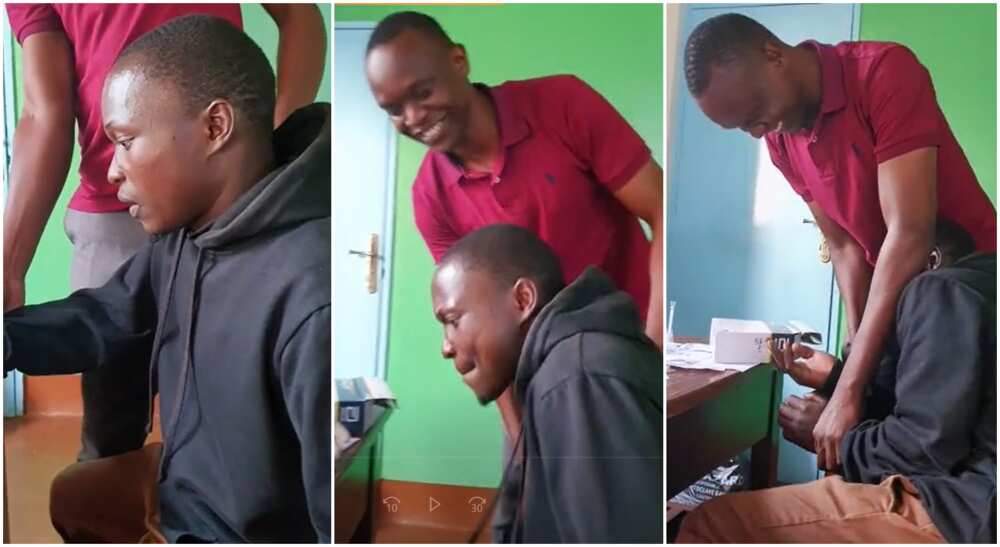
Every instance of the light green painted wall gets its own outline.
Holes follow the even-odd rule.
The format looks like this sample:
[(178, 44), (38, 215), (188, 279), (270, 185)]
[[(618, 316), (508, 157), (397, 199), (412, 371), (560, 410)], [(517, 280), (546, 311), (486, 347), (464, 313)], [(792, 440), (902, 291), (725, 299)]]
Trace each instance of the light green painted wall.
[[(439, 6), (336, 6), (335, 21), (376, 21), (399, 9), (417, 9), (435, 17), (453, 40), (466, 46), (472, 69), (471, 80), (492, 83), (562, 73), (575, 73), (604, 95), (643, 136), (659, 162), (663, 157), (662, 69), (663, 65), (662, 6), (658, 5), (559, 5)], [(386, 424), (382, 476), (388, 479), (479, 486), (496, 486), (501, 475), (501, 432), (498, 414), (493, 405), (482, 409), (449, 363), (440, 357), (441, 331), (430, 310), (429, 285), (433, 262), (414, 225), (409, 188), (426, 148), (407, 139), (400, 139), (398, 149), (394, 251), (388, 360), (388, 380), (402, 406)]]
[(996, 4), (864, 4), (861, 8), (860, 39), (866, 40), (892, 41), (902, 43), (912, 50), (931, 73), (941, 108), (987, 194), (996, 204), (997, 116), (996, 83), (997, 79)]
[[(71, 253), (71, 246), (63, 230), (63, 218), (68, 202), (78, 183), (77, 171), (79, 164), (79, 146), (74, 146), (73, 159), (65, 187), (44, 231), (26, 280), (26, 303), (38, 303), (65, 297), (69, 290), (69, 269)], [(247, 4), (242, 6), (244, 29), (263, 49), (273, 68), (276, 64), (278, 33), (273, 21), (259, 4)], [(12, 39), (14, 46), (15, 80), (15, 112), (19, 112), (23, 99), (23, 92), (21, 84), (21, 49)], [(328, 62), (317, 97), (318, 101), (330, 102), (331, 98), (330, 66)], [(329, 36), (331, 37), (331, 8), (329, 4), (319, 4)]]
[[(939, 103), (952, 129), (969, 160), (983, 188), (996, 205), (997, 102), (996, 89), (997, 72), (996, 4), (863, 4), (861, 8), (860, 39), (899, 42), (910, 48), (931, 73)], [(841, 341), (846, 332), (842, 320)]]

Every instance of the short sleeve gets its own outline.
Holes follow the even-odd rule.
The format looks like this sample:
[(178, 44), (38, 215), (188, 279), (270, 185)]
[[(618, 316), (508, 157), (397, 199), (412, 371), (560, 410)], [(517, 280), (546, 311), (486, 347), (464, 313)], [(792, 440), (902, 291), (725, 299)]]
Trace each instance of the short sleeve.
[(784, 144), (779, 137), (769, 135), (765, 137), (767, 148), (773, 164), (779, 169), (789, 183), (792, 188), (805, 202), (809, 202), (813, 201), (813, 197), (809, 189), (795, 170), (788, 159)]
[(916, 149), (940, 145), (944, 142), (946, 122), (938, 104), (929, 72), (909, 49), (902, 46), (891, 47), (873, 66), (866, 77), (868, 111), (870, 123), (875, 137), (875, 153), (877, 162), (881, 163)]
[(64, 31), (61, 19), (51, 4), (7, 4), (6, 8), (10, 24), (18, 43), (22, 45), (25, 39), (33, 34), (49, 31)]
[(440, 202), (428, 195), (418, 175), (417, 181), (412, 186), (412, 198), (414, 217), (418, 230), (433, 258), (437, 264), (450, 247), (457, 241), (458, 237), (447, 222), (442, 219)]
[(651, 159), (651, 152), (641, 137), (607, 100), (587, 84), (575, 76), (564, 76), (559, 78), (561, 101), (566, 104), (565, 112), (569, 133), (567, 137), (577, 157), (589, 166), (599, 182), (612, 192), (620, 189)]

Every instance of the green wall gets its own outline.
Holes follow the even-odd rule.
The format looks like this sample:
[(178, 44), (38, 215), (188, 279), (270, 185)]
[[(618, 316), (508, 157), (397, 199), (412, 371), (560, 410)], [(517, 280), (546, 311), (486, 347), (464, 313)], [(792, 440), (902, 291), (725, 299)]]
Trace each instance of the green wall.
[(951, 127), (985, 190), (995, 205), (996, 201), (997, 103), (996, 90), (997, 73), (996, 4), (863, 4), (861, 8), (860, 39), (866, 40), (892, 41), (901, 43), (912, 49), (931, 74), (940, 104)]
[[(997, 73), (996, 4), (863, 4), (861, 8), (860, 39), (898, 42), (910, 48), (931, 73), (939, 103), (952, 129), (969, 160), (983, 188), (996, 205), (997, 104), (996, 87)], [(846, 333), (843, 318), (841, 324), (841, 341)]]
[[(335, 6), (335, 21), (376, 21), (398, 9), (417, 9), (436, 18), (453, 40), (466, 46), (472, 69), (471, 80), (492, 83), (561, 73), (575, 73), (604, 95), (641, 134), (662, 164), (663, 152), (662, 68), (663, 64), (662, 5), (557, 5), (441, 6)], [(426, 148), (401, 137), (398, 148), (394, 255), (387, 369), (389, 382), (401, 405), (386, 427), (381, 476), (389, 479), (475, 486), (496, 486), (501, 475), (501, 428), (498, 414), (493, 405), (482, 409), (449, 363), (440, 357), (441, 331), (430, 309), (429, 285), (433, 262), (414, 225), (409, 189)]]
[[(69, 292), (69, 273), (71, 246), (63, 230), (63, 219), (68, 202), (78, 183), (77, 171), (79, 164), (79, 146), (74, 146), (72, 163), (64, 189), (43, 234), (26, 280), (26, 303), (38, 303), (64, 297)], [(272, 20), (259, 4), (244, 4), (242, 8), (244, 30), (261, 46), (272, 65), (276, 66), (278, 31)], [(19, 113), (23, 98), (21, 82), (21, 49), (12, 39), (14, 45), (15, 81), (15, 112)], [(318, 101), (330, 102), (331, 98), (331, 81), (329, 62), (317, 96)], [(331, 25), (331, 9), (329, 4), (320, 4), (328, 35), (332, 40)]]

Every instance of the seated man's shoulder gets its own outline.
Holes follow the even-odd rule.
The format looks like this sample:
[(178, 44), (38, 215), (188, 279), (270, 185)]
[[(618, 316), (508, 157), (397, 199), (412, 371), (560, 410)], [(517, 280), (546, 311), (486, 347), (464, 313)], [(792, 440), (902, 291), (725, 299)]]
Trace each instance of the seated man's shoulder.
[[(996, 255), (992, 253), (973, 255), (962, 259), (949, 266), (920, 274), (910, 282), (903, 296), (904, 301), (917, 299), (924, 301), (935, 295), (956, 291), (969, 297), (995, 303), (996, 299)], [(937, 303), (925, 302), (931, 306)]]
[(535, 392), (540, 396), (553, 389), (570, 387), (574, 381), (590, 381), (595, 380), (599, 383), (626, 385), (639, 392), (648, 393), (662, 399), (663, 363), (662, 353), (647, 339), (636, 336), (626, 336), (618, 333), (595, 331), (585, 331), (573, 335), (561, 341), (551, 349), (533, 382)]

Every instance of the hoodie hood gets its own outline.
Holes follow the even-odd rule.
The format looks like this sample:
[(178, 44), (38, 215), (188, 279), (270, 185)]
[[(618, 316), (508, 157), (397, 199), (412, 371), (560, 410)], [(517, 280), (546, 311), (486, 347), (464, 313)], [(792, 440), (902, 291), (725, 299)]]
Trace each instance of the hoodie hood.
[(522, 348), (515, 378), (515, 392), (519, 400), (524, 400), (527, 388), (544, 361), (547, 354), (558, 344), (567, 338), (583, 332), (600, 332), (613, 334), (652, 345), (652, 341), (644, 335), (641, 320), (634, 302), (628, 293), (618, 290), (609, 277), (596, 267), (588, 267), (579, 277), (555, 296), (539, 313), (529, 330)]
[(294, 226), (306, 221), (330, 216), (331, 189), (330, 170), (331, 131), (330, 126), (330, 105), (326, 103), (315, 103), (294, 112), (274, 133), (274, 147), (278, 167), (245, 192), (229, 209), (207, 227), (193, 235), (195, 245), (204, 249), (220, 248), (252, 237)]

